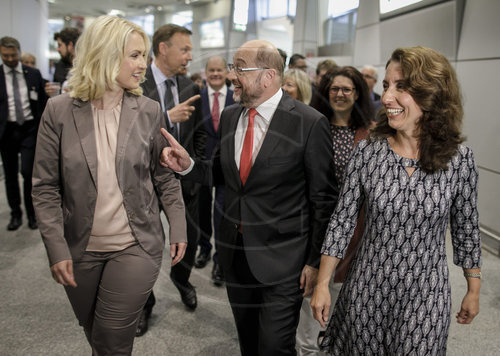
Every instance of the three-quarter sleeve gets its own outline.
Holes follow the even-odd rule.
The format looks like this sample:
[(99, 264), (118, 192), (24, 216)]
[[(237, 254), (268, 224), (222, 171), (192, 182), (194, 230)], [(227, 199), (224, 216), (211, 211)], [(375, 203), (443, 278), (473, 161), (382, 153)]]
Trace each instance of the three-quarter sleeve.
[(456, 172), (458, 181), (455, 193), (451, 203), (450, 216), (450, 221), (453, 250), (453, 260), (455, 264), (464, 268), (479, 268), (481, 265), (481, 249), (479, 223), (477, 204), (478, 173), (472, 150), (464, 146), (460, 146), (458, 155), (452, 159), (459, 160)]

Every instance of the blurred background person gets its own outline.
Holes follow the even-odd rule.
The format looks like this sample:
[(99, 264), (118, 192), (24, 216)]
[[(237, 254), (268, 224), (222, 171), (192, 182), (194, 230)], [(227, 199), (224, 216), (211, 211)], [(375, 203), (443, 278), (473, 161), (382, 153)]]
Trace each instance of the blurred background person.
[(311, 303), (315, 318), (324, 326), (327, 320), (330, 306), (329, 279), (345, 252), (354, 230), (362, 203), (366, 203), (366, 226), (357, 254), (340, 293), (320, 347), (335, 355), (366, 354), (376, 352), (389, 355), (406, 354), (445, 355), (451, 315), (451, 299), (445, 243), (445, 232), (450, 221), (454, 263), (462, 267), (467, 283), (467, 291), (456, 317), (458, 323), (469, 324), (479, 311), (481, 248), (477, 203), (477, 171), (472, 150), (462, 145), (461, 127), (463, 112), (459, 86), (454, 69), (445, 57), (432, 49), (422, 47), (396, 48), (387, 64), (382, 101), (384, 107), (369, 140), (359, 142), (348, 164), (339, 201), (332, 215), (322, 249), (322, 255), (318, 281)]
[(287, 55), (286, 51), (283, 50), (279, 48), (277, 48), (278, 51), (283, 60), (283, 64), (285, 68), (286, 66)]
[(76, 316), (84, 330), (94, 355), (131, 355), (137, 325), (142, 308), (158, 276), (161, 264), (165, 236), (160, 219), (159, 202), (166, 213), (170, 226), (170, 255), (173, 266), (182, 259), (186, 246), (186, 225), (180, 184), (171, 170), (159, 165), (159, 154), (166, 143), (160, 133), (160, 127), (164, 127), (163, 115), (158, 104), (143, 96), (139, 84), (144, 78), (149, 40), (142, 28), (122, 18), (102, 15), (86, 29), (77, 45), (74, 73), (70, 80), (71, 92), (51, 99), (44, 113), (39, 132), (33, 176), (33, 198), (53, 277), (56, 281), (64, 286)]
[(326, 59), (319, 62), (318, 63), (316, 67), (316, 75), (314, 85), (316, 88), (319, 87), (322, 78), (328, 71), (332, 70), (337, 67), (337, 65), (335, 61), (330, 59)]
[[(57, 43), (57, 51), (59, 52), (61, 59), (55, 65), (53, 80), (53, 82), (46, 83), (45, 88), (47, 95), (51, 97), (58, 94), (61, 92), (66, 92), (67, 82), (69, 78), (69, 73), (73, 65), (73, 59), (75, 55), (75, 49), (76, 43), (80, 35), (80, 30), (71, 27), (67, 27), (62, 30), (54, 34), (54, 39)], [(59, 83), (59, 86), (52, 84)]]
[(289, 62), (288, 69), (298, 69), (307, 72), (307, 64), (306, 59), (303, 55), (296, 53), (291, 56)]
[(23, 193), (24, 203), (30, 229), (37, 229), (37, 223), (31, 197), (32, 181), (31, 181), (38, 125), (47, 100), (43, 87), (44, 81), (38, 69), (23, 65), (20, 61), (21, 51), (20, 43), (15, 38), (6, 36), (0, 39), (0, 53), (3, 63), (0, 67), (0, 150), (4, 172), (6, 193), (10, 211), (10, 220), (7, 226), (7, 230), (17, 230), (22, 224), (21, 194), (19, 184), (19, 172), (23, 178)]
[[(367, 87), (360, 72), (353, 67), (348, 66), (344, 67), (335, 67), (324, 74), (318, 89), (318, 93), (323, 99), (310, 104), (329, 119), (334, 156), (335, 172), (339, 191), (342, 185), (345, 167), (354, 148), (359, 142), (367, 137), (371, 125), (370, 118), (372, 114), (372, 110)], [(310, 304), (311, 298), (306, 298), (302, 305), (297, 336), (297, 350), (299, 355), (316, 355), (320, 351), (317, 341), (321, 326), (313, 317)], [(336, 299), (351, 263), (356, 253), (364, 226), (363, 212), (358, 217), (357, 225), (345, 256), (336, 270), (334, 279), (330, 281), (329, 288), (332, 301)]]
[(374, 109), (375, 114), (382, 106), (380, 94), (375, 93), (373, 89), (378, 79), (378, 75), (376, 69), (372, 66), (366, 65), (362, 68), (361, 72), (365, 81), (367, 84)]
[(190, 76), (190, 80), (194, 82), (199, 88), (201, 91), (204, 87), (204, 82), (202, 76), (199, 74), (201, 73), (195, 73)]
[(21, 56), (21, 63), (26, 66), (33, 67), (31, 68), (35, 68), (37, 67), (36, 60), (36, 56), (33, 54), (28, 52), (24, 52)]
[(307, 105), (309, 105), (312, 96), (311, 85), (308, 77), (306, 73), (298, 69), (291, 69), (284, 72), (283, 80), (282, 89), (289, 95), (294, 99), (298, 100), (302, 102)]
[[(207, 81), (207, 87), (201, 91), (203, 118), (207, 135), (205, 159), (212, 160), (217, 146), (220, 141), (219, 131), (220, 117), (224, 108), (235, 103), (233, 96), (233, 91), (228, 88), (226, 84), (226, 80), (228, 75), (226, 60), (219, 56), (213, 56), (208, 59), (205, 70)], [(202, 186), (200, 190), (200, 229), (199, 252), (196, 258), (195, 265), (196, 268), (204, 268), (211, 256), (212, 245), (210, 242), (213, 230), (214, 235), (215, 251), (213, 255), (212, 282), (217, 286), (222, 286), (224, 283), (224, 277), (223, 272), (218, 262), (217, 243), (219, 239), (219, 227), (222, 216), (224, 197), (224, 184), (218, 184), (213, 186)], [(212, 199), (214, 193), (214, 199)]]

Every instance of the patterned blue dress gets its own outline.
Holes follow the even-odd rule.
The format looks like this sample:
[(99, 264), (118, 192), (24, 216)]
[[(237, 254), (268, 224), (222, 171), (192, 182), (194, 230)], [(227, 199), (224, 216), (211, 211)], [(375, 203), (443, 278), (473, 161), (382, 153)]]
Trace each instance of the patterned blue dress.
[[(477, 172), (472, 151), (467, 147), (460, 145), (457, 153), (449, 163), (449, 169), (427, 174), (418, 168), (418, 161), (401, 157), (394, 152), (386, 139), (369, 142), (361, 141), (353, 152), (347, 168), (343, 186), (336, 209), (331, 217), (322, 249), (322, 254), (342, 258), (354, 230), (359, 209), (363, 202), (367, 202), (366, 225), (358, 252), (347, 275), (321, 345), (324, 350), (336, 355), (445, 355), (450, 322), (451, 304), (449, 277), (445, 246), (445, 233), (450, 220), (454, 259), (454, 264), (464, 268), (478, 268), (481, 264), (481, 253), (477, 206)], [(410, 177), (406, 170), (406, 166), (417, 167)]]

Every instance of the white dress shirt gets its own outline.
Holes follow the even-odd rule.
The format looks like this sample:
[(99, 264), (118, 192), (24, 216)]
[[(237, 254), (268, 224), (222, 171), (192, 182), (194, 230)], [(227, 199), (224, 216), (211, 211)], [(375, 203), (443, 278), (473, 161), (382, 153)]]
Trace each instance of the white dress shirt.
[[(16, 68), (13, 69), (16, 71), (16, 76), (19, 86), (21, 100), (24, 116), (25, 121), (33, 119), (32, 115), (29, 101), (27, 84), (24, 75), (22, 68), (21, 62), (19, 62)], [(13, 85), (12, 81), (13, 79), (11, 68), (4, 64), (2, 67), (4, 72), (6, 88), (8, 99), (9, 114), (8, 121), (11, 122), (17, 122), (16, 116), (14, 96)], [(34, 90), (29, 94), (37, 97), (33, 99), (39, 100), (37, 99), (38, 94), (36, 90)]]
[[(223, 86), (218, 92), (219, 94), (218, 98), (219, 106), (219, 118), (225, 106), (225, 104), (227, 93), (227, 87), (228, 86), (224, 85)], [(216, 91), (209, 86), (211, 85), (207, 85), (207, 90), (209, 102), (210, 114), (212, 111), (214, 100), (214, 95)]]
[[(153, 60), (151, 67), (152, 72), (157, 88), (160, 100), (161, 107), (163, 112), (165, 112), (165, 105), (164, 101), (165, 95), (167, 88), (165, 81), (170, 78), (173, 82), (172, 88), (172, 95), (174, 100), (174, 104), (177, 105), (179, 104), (179, 98), (178, 93), (177, 82), (175, 77), (169, 77), (165, 76), (161, 70), (157, 66)], [(171, 128), (173, 124), (170, 120), (167, 113), (168, 120)]]

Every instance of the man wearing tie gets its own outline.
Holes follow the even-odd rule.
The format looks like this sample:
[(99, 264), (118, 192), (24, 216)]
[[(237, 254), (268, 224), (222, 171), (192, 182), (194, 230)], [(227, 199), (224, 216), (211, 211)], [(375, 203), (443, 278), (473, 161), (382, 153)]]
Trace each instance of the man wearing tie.
[[(146, 80), (142, 85), (144, 95), (159, 102), (164, 112), (167, 127), (172, 134), (188, 151), (192, 156), (203, 158), (205, 154), (206, 133), (204, 127), (202, 116), (199, 88), (182, 74), (187, 72), (187, 67), (192, 58), (191, 54), (192, 46), (190, 38), (191, 31), (183, 27), (172, 24), (166, 24), (157, 29), (153, 36), (152, 46), (155, 59), (146, 71)], [(188, 245), (183, 260), (172, 268), (170, 275), (172, 281), (180, 293), (182, 302), (192, 311), (197, 307), (197, 300), (196, 291), (189, 281), (196, 253), (199, 231), (198, 201), (200, 184), (183, 180), (181, 184), (186, 211)], [(148, 319), (155, 301), (154, 293), (151, 293), (138, 326), (137, 335), (141, 336), (148, 330)]]
[[(209, 58), (206, 64), (205, 72), (207, 80), (207, 87), (201, 91), (203, 118), (207, 135), (206, 152), (205, 159), (212, 159), (214, 151), (219, 142), (219, 133), (220, 115), (225, 107), (229, 106), (235, 103), (233, 97), (233, 91), (228, 88), (226, 84), (227, 73), (227, 63), (225, 59), (219, 56), (214, 56)], [(215, 198), (213, 206), (213, 221), (214, 241), (218, 241), (219, 231), (219, 226), (221, 218), (224, 195), (224, 185), (217, 185), (215, 186), (202, 186), (200, 193), (200, 238), (199, 242), (200, 250), (195, 262), (195, 267), (199, 268), (203, 268), (210, 259), (212, 245), (210, 241), (212, 233), (212, 192), (214, 187), (215, 191)], [(218, 256), (216, 251), (213, 256), (212, 281), (216, 286), (222, 286), (224, 282), (223, 272), (218, 263)]]
[(11, 210), (11, 218), (7, 230), (17, 230), (22, 224), (21, 196), (18, 179), (19, 169), (19, 154), (21, 154), (21, 173), (23, 177), (23, 187), (24, 203), (28, 220), (29, 229), (37, 229), (37, 223), (32, 202), (31, 191), (32, 185), (31, 181), (38, 125), (47, 100), (43, 87), (44, 81), (39, 71), (33, 68), (22, 65), (19, 60), (21, 53), (19, 42), (14, 38), (6, 36), (0, 39), (0, 52), (3, 63), (0, 67), (0, 150), (5, 176), (5, 183), (8, 203)]
[(191, 160), (187, 152), (166, 131), (162, 131), (172, 146), (164, 149), (161, 159), (163, 164), (191, 179), (199, 181), (223, 180), (225, 185), (225, 198), (218, 245), (219, 260), (225, 275), (226, 286), (237, 328), (242, 355), (295, 355), (295, 337), (302, 297), (310, 294), (315, 284), (320, 255), (320, 250), (329, 218), (337, 199), (332, 148), (328, 120), (314, 109), (291, 98), (281, 90), (283, 62), (276, 48), (270, 42), (255, 40), (246, 43), (236, 51), (229, 76), (234, 86), (234, 99), (241, 104), (224, 109), (220, 122), (221, 143), (213, 162)]

